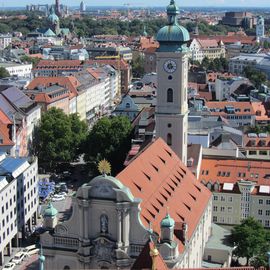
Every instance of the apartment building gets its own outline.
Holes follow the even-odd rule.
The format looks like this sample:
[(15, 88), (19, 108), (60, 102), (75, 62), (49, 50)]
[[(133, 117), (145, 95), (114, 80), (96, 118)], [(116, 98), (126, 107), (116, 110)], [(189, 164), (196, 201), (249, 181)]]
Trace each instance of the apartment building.
[(209, 101), (211, 102), (206, 102), (205, 105), (208, 109), (209, 112), (210, 110), (210, 115), (216, 117), (218, 116), (223, 118), (227, 120), (229, 124), (233, 127), (248, 126), (253, 126), (255, 125), (256, 113), (251, 102), (232, 102), (228, 101), (218, 102), (213, 102)]
[(0, 207), (1, 216), (0, 225), (0, 265), (3, 265), (5, 260), (5, 255), (10, 255), (12, 248), (18, 246), (20, 238), (24, 238), (28, 232), (32, 232), (32, 223), (36, 224), (38, 205), (38, 163), (36, 158), (16, 158), (8, 156), (4, 153), (0, 153), (0, 200), (1, 198)]
[(206, 56), (209, 59), (213, 59), (223, 57), (225, 57), (225, 51), (226, 53), (225, 47), (222, 41), (217, 42), (215, 39), (198, 39), (194, 38), (191, 42), (189, 46), (190, 52), (190, 56), (189, 56), (193, 61), (197, 61), (201, 62)]
[(270, 186), (269, 182), (270, 176), (270, 162), (264, 161), (241, 159), (225, 159), (214, 157), (213, 159), (209, 158), (203, 158), (199, 179), (213, 194), (212, 214), (213, 218), (213, 222), (220, 224), (226, 224), (231, 225), (240, 224), (241, 220), (250, 216), (261, 222), (265, 227), (270, 228)]
[(270, 56), (267, 54), (260, 53), (258, 54), (241, 54), (238, 56), (234, 57), (229, 60), (229, 71), (232, 73), (240, 75), (244, 73), (244, 68), (248, 66), (263, 72), (267, 75), (268, 79), (270, 78)]
[(0, 65), (0, 67), (2, 67), (6, 69), (9, 72), (10, 76), (16, 76), (22, 78), (31, 78), (32, 74), (32, 64), (28, 63), (18, 64), (20, 63), (10, 62), (1, 62)]
[(4, 49), (9, 46), (10, 43), (11, 45), (12, 40), (12, 36), (10, 35), (0, 35), (0, 48), (3, 49)]
[(5, 138), (13, 142), (13, 146), (11, 149), (7, 150), (9, 154), (20, 156), (27, 156), (30, 149), (33, 132), (35, 126), (39, 123), (41, 116), (41, 111), (40, 107), (20, 90), (18, 88), (2, 85), (0, 91), (0, 107), (2, 111), (0, 116), (3, 120), (2, 124), (2, 131), (5, 131)]
[(247, 85), (251, 85), (251, 84), (247, 78), (238, 77), (234, 77), (230, 78), (219, 76), (215, 81), (214, 89), (215, 89), (216, 96), (216, 100), (223, 101), (221, 100), (229, 99), (230, 97), (240, 86), (244, 84)]
[(269, 134), (265, 133), (260, 133), (258, 134), (254, 133), (250, 133), (244, 136), (243, 152), (244, 152), (247, 157), (248, 158), (266, 160), (270, 160), (270, 138)]

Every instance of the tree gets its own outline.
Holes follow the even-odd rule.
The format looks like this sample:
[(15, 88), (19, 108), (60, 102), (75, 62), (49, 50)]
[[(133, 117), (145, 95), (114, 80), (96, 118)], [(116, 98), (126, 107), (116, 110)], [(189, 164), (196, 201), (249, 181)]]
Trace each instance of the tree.
[(5, 78), (10, 76), (9, 72), (3, 67), (0, 67), (0, 78)]
[(245, 76), (253, 83), (256, 88), (258, 88), (263, 84), (267, 82), (267, 75), (264, 73), (249, 66), (246, 66), (243, 71), (244, 71)]
[(144, 63), (143, 58), (142, 56), (138, 56), (131, 62), (132, 66), (133, 76), (136, 78), (141, 78), (144, 74)]
[(95, 124), (87, 137), (84, 149), (85, 157), (84, 157), (91, 167), (92, 170), (97, 171), (97, 165), (100, 160), (104, 159), (108, 160), (111, 164), (112, 168), (112, 173), (115, 174), (119, 172), (123, 168), (123, 164), (126, 156), (130, 148), (131, 144), (131, 135), (132, 129), (131, 124), (128, 118), (123, 116), (119, 116), (111, 118), (105, 117), (101, 119)]
[(249, 216), (249, 218), (242, 220), (241, 224), (234, 227), (231, 233), (230, 238), (230, 242), (235, 246), (234, 253), (237, 257), (246, 257), (247, 261), (246, 265), (250, 265), (250, 261), (256, 261), (262, 263), (263, 257), (269, 249), (270, 245), (269, 244), (269, 232), (265, 230), (261, 224), (253, 218)]
[(40, 59), (36, 57), (33, 57), (26, 55), (23, 56), (19, 59), (23, 62), (25, 62), (32, 63), (33, 65), (34, 68), (38, 63), (40, 60)]
[(81, 144), (85, 141), (87, 134), (87, 126), (85, 122), (80, 121), (78, 115), (67, 115), (60, 109), (52, 108), (42, 115), (41, 122), (35, 133), (33, 140), (33, 147), (34, 153), (38, 156), (40, 161), (45, 163), (49, 162), (49, 168), (54, 168), (55, 163), (62, 162), (70, 162), (75, 160), (78, 156), (80, 152)]

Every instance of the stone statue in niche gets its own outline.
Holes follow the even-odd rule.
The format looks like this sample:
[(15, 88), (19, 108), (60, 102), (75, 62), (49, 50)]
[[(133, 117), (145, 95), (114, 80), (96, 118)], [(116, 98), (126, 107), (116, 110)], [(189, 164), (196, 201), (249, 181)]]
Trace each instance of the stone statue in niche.
[(104, 214), (103, 213), (100, 217), (100, 229), (101, 233), (108, 233), (108, 216)]

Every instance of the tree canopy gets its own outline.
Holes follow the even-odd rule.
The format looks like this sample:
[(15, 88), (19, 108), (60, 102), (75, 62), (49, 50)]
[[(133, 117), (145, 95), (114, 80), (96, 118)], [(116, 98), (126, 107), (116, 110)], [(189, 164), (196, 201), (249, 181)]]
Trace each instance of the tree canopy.
[(57, 162), (69, 162), (73, 161), (77, 158), (80, 153), (81, 148), (81, 144), (85, 141), (87, 134), (87, 126), (85, 122), (81, 121), (76, 114), (67, 115), (60, 109), (52, 108), (42, 115), (41, 122), (36, 131), (33, 139), (34, 153), (38, 156), (41, 163), (47, 163), (49, 160), (49, 167), (52, 169)]
[(111, 163), (112, 169), (112, 174), (118, 173), (123, 167), (123, 165), (126, 155), (130, 149), (131, 141), (131, 137), (132, 127), (130, 122), (128, 118), (123, 116), (119, 116), (110, 118), (105, 117), (101, 119), (95, 124), (87, 137), (84, 149), (85, 159), (89, 164), (92, 170), (97, 171), (97, 166), (99, 161), (103, 159), (107, 160)]
[(246, 66), (244, 69), (244, 73), (247, 78), (253, 83), (256, 88), (258, 88), (263, 84), (267, 82), (267, 75), (264, 73), (249, 66)]
[[(210, 70), (218, 72), (227, 72), (228, 70), (228, 63), (227, 59), (223, 57), (212, 59), (212, 60), (206, 57), (204, 57), (204, 58), (200, 64), (198, 65), (202, 68), (206, 70)], [(197, 64), (199, 63), (195, 63), (193, 64)]]
[(40, 59), (36, 57), (33, 57), (26, 55), (23, 56), (19, 59), (23, 62), (25, 62), (32, 63), (33, 65), (34, 68), (38, 63), (40, 60)]
[(142, 56), (137, 56), (134, 60), (133, 59), (131, 64), (132, 66), (133, 77), (138, 78), (139, 78), (143, 77), (144, 73), (144, 60)]
[(270, 236), (268, 231), (262, 226), (260, 222), (256, 221), (254, 218), (250, 217), (249, 218), (242, 220), (241, 224), (234, 227), (231, 233), (230, 242), (235, 246), (234, 253), (237, 257), (245, 257), (247, 260), (247, 265), (253, 264), (254, 266), (256, 263), (262, 264), (259, 266), (263, 266), (267, 259), (266, 254), (270, 247)]
[(0, 78), (5, 78), (10, 76), (9, 72), (3, 67), (0, 67)]

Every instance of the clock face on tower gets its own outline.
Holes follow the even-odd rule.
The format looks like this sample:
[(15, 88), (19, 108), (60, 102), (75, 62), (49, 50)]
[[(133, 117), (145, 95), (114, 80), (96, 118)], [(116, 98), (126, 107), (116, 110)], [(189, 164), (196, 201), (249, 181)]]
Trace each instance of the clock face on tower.
[(177, 65), (175, 61), (171, 60), (167, 60), (164, 64), (163, 66), (164, 70), (168, 73), (172, 73), (176, 71), (177, 67)]

